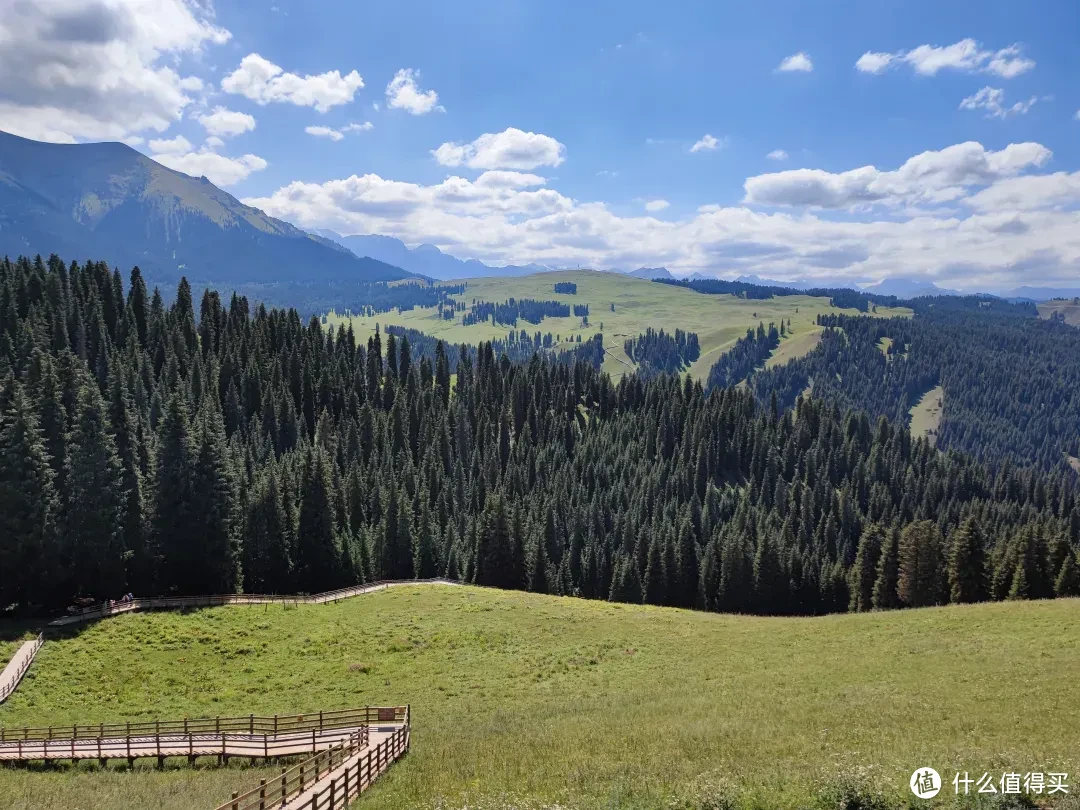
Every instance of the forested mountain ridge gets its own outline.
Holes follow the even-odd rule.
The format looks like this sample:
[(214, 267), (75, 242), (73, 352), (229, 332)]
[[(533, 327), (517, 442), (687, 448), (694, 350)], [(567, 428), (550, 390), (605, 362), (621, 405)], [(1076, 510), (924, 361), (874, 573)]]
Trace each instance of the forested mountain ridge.
[(587, 362), (555, 363), (538, 356), (516, 365), (484, 344), (474, 354), (460, 348), (453, 386), (446, 346), (436, 343), (435, 361), (414, 358), (407, 341), (376, 334), (362, 347), (349, 330), (325, 331), (316, 317), (304, 325), (294, 311), (250, 309), (246, 300), (205, 293), (197, 315), (186, 281), (168, 309), (134, 270), (128, 288), (106, 264), (68, 265), (55, 259), (0, 264), (0, 604), (63, 606), (74, 596), (244, 591), (317, 591), (368, 579), (444, 575), (482, 584), (616, 600), (739, 612), (802, 614), (1079, 593), (1080, 508), (1075, 475), (1004, 466), (993, 473), (964, 455), (936, 451), (890, 420), (812, 400), (786, 412), (734, 387), (704, 392), (699, 382), (667, 376), (613, 380)]
[(79, 257), (107, 256), (117, 266), (139, 265), (149, 277), (175, 284), (181, 276), (223, 284), (293, 281), (302, 267), (305, 280), (387, 281), (407, 277), (407, 272), (374, 259), (360, 258), (331, 240), (312, 235), (242, 203), (204, 178), (195, 178), (167, 168), (122, 143), (54, 144), (37, 142), (0, 132), (0, 255), (16, 256), (57, 251)]
[[(939, 384), (944, 390), (944, 410), (937, 437), (938, 447), (958, 449), (995, 465), (1010, 457), (1017, 464), (1037, 464), (1047, 469), (1063, 465), (1067, 456), (1080, 456), (1080, 331), (1066, 324), (1037, 319), (1034, 307), (998, 303), (994, 312), (976, 302), (966, 308), (962, 300), (933, 299), (914, 302), (915, 318), (882, 318), (829, 315), (818, 319), (826, 327), (818, 348), (799, 359), (752, 375), (751, 385), (761, 398), (776, 392), (782, 407), (790, 407), (812, 381), (814, 394), (839, 403), (841, 407), (860, 409), (901, 422), (922, 395)], [(883, 338), (891, 340), (890, 348), (883, 349)]]

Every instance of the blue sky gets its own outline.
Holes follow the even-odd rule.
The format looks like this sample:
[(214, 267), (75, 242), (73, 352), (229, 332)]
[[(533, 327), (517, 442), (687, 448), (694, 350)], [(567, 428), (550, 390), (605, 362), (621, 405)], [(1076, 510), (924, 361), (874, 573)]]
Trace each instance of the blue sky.
[(174, 169), (204, 175), (244, 200), (304, 227), (384, 233), (489, 262), (618, 267), (664, 264), (679, 272), (876, 280), (888, 275), (923, 276), (953, 287), (999, 289), (1023, 283), (1080, 284), (1080, 84), (1080, 4), (1073, 2), (740, 2), (736, 3), (548, 2), (363, 3), (286, 0), (198, 3), (181, 0), (0, 0), (0, 44), (19, 42), (19, 64), (9, 47), (0, 51), (0, 128), (48, 140), (123, 139)]

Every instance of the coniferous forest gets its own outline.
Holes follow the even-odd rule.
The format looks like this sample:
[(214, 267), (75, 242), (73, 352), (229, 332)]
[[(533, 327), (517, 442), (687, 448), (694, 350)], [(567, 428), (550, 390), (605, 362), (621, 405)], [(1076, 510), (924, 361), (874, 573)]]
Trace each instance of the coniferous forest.
[(331, 331), (291, 310), (255, 308), (235, 294), (227, 302), (208, 290), (196, 304), (185, 280), (169, 306), (133, 270), (127, 283), (104, 263), (66, 264), (55, 258), (0, 262), (0, 604), (61, 609), (76, 597), (115, 598), (124, 593), (313, 592), (373, 579), (447, 576), (481, 584), (593, 598), (767, 614), (807, 614), (1079, 593), (1080, 501), (1075, 474), (1061, 467), (986, 465), (961, 452), (935, 450), (887, 415), (871, 416), (862, 401), (796, 399), (793, 408), (781, 408), (781, 398), (669, 376), (609, 378), (592, 360), (599, 338), (582, 345), (580, 355), (510, 359), (486, 344), (474, 350), (435, 343), (434, 352), (413, 352), (407, 336), (379, 335), (360, 343), (349, 330)]

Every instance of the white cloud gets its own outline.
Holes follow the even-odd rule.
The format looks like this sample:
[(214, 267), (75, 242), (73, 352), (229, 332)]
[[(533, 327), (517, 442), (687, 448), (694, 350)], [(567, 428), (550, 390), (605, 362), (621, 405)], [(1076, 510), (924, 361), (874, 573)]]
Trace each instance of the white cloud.
[(305, 127), (305, 132), (314, 136), (328, 138), (334, 142), (343, 140), (346, 134), (352, 132), (365, 132), (373, 129), (373, 124), (369, 121), (362, 124), (351, 123), (339, 129), (335, 129), (327, 126), (309, 126)]
[(191, 144), (182, 134), (170, 139), (154, 139), (150, 140), (148, 146), (153, 154), (174, 154), (188, 152), (193, 148)]
[(749, 177), (745, 183), (745, 203), (775, 206), (805, 206), (817, 208), (846, 209), (878, 204), (889, 205), (906, 205), (939, 204), (954, 201), (964, 196), (969, 187), (988, 185), (993, 182), (1045, 164), (1052, 155), (1049, 149), (1037, 143), (1012, 144), (997, 152), (988, 151), (976, 141), (951, 146), (939, 151), (928, 151), (911, 158), (895, 171), (882, 171), (871, 165), (839, 173), (810, 169), (798, 169)]
[(421, 115), (434, 111), (444, 111), (444, 108), (437, 104), (438, 96), (434, 90), (422, 91), (418, 86), (419, 72), (411, 69), (400, 69), (388, 84), (385, 92), (389, 108), (403, 109), (414, 115)]
[(360, 75), (354, 70), (343, 76), (337, 69), (320, 74), (301, 76), (286, 71), (254, 52), (243, 58), (238, 68), (222, 80), (221, 88), (226, 92), (242, 95), (262, 105), (274, 102), (313, 107), (322, 114), (334, 107), (351, 102), (358, 90), (365, 86)]
[(250, 153), (233, 159), (219, 154), (214, 150), (225, 143), (216, 136), (209, 136), (201, 149), (197, 151), (185, 137), (179, 135), (170, 139), (153, 139), (147, 143), (154, 160), (167, 167), (195, 177), (205, 176), (214, 184), (220, 186), (232, 185), (248, 177), (251, 173), (265, 169), (269, 164), (262, 158)]
[(770, 152), (765, 156), (769, 159), (779, 161), (783, 161), (789, 159), (789, 155), (784, 149), (777, 149)]
[(334, 141), (338, 141), (343, 140), (344, 136), (340, 131), (326, 126), (308, 126), (304, 128), (306, 133), (318, 137), (324, 137)]
[(918, 75), (933, 76), (946, 69), (969, 73), (984, 72), (1003, 78), (1011, 78), (1035, 68), (1035, 61), (1023, 56), (1019, 45), (1015, 44), (995, 51), (983, 49), (974, 39), (966, 38), (951, 45), (939, 46), (924, 44), (907, 51), (900, 51), (894, 54), (879, 52), (866, 52), (856, 63), (856, 68), (862, 72), (878, 74), (901, 63), (908, 64)]
[(500, 133), (485, 133), (470, 143), (445, 142), (431, 152), (439, 164), (450, 167), (465, 166), (478, 169), (505, 169), (528, 170), (543, 166), (559, 166), (565, 161), (565, 146), (552, 137), (539, 133), (527, 132), (511, 127)]
[(777, 71), (784, 72), (811, 72), (813, 69), (813, 63), (809, 56), (805, 53), (801, 51), (785, 58), (777, 67)]
[(237, 158), (232, 158), (221, 155), (209, 149), (202, 149), (197, 152), (155, 155), (154, 159), (165, 166), (195, 177), (205, 176), (215, 185), (223, 187), (232, 185), (248, 177), (251, 173), (265, 169), (268, 164), (264, 159), (252, 154), (246, 154)]
[(713, 151), (723, 145), (722, 140), (715, 137), (710, 134), (706, 134), (693, 144), (690, 149), (690, 153), (696, 153), (702, 151)]
[(1075, 204), (1080, 202), (1080, 171), (1071, 173), (1059, 172), (1047, 175), (1034, 175), (1010, 178), (998, 182), (968, 198), (965, 202), (975, 209), (986, 212), (1027, 211)]
[(861, 72), (879, 74), (889, 67), (893, 61), (894, 57), (892, 54), (876, 52), (866, 52), (856, 61), (856, 68)]
[(648, 200), (644, 206), (645, 210), (649, 212), (657, 212), (662, 211), (670, 207), (670, 203), (666, 200), (662, 199)]
[(0, 118), (4, 130), (27, 137), (58, 142), (73, 142), (79, 139), (124, 139), (146, 131), (162, 132), (179, 119), (202, 82), (195, 77), (180, 75), (175, 67), (181, 57), (196, 55), (208, 46), (226, 43), (231, 33), (215, 25), (208, 5), (180, 0), (52, 0), (46, 3), (29, 0), (4, 0), (0, 5)]
[[(862, 280), (898, 275), (928, 278), (955, 288), (1007, 288), (1023, 283), (1048, 283), (1080, 272), (1080, 212), (1067, 208), (1080, 179), (1075, 176), (1006, 176), (1026, 163), (1023, 153), (986, 152), (983, 169), (968, 172), (989, 179), (998, 199), (987, 190), (956, 200), (954, 213), (936, 217), (898, 207), (879, 220), (847, 216), (832, 218), (817, 212), (766, 212), (747, 206), (702, 205), (695, 214), (679, 219), (642, 215), (618, 216), (601, 203), (572, 200), (553, 189), (525, 186), (538, 180), (535, 176), (489, 172), (472, 182), (456, 176), (431, 186), (399, 182), (372, 175), (315, 183), (291, 183), (268, 196), (244, 201), (306, 228), (327, 227), (346, 234), (381, 233), (398, 237), (410, 245), (430, 243), (463, 258), (474, 257), (494, 264), (532, 262), (602, 268), (663, 265), (679, 273), (699, 271), (730, 277), (752, 273), (771, 278), (823, 277)], [(933, 160), (920, 156), (910, 168), (930, 173)]]
[(198, 122), (203, 125), (208, 134), (222, 138), (238, 135), (255, 129), (256, 121), (254, 117), (249, 114), (230, 110), (222, 106), (216, 106), (212, 112), (202, 114), (197, 117)]
[(959, 109), (975, 110), (984, 109), (987, 118), (1004, 118), (1014, 115), (1026, 114), (1039, 99), (1035, 95), (1024, 101), (1019, 101), (1008, 107), (1004, 107), (1004, 93), (1003, 89), (986, 86), (971, 96), (964, 98), (959, 105)]

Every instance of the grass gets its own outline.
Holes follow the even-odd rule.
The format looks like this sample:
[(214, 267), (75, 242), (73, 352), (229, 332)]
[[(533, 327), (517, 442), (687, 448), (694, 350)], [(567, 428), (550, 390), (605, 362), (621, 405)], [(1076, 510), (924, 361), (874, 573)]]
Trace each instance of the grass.
[[(1076, 635), (1080, 600), (985, 605), (806, 619), (734, 617), (470, 588), (419, 587), (395, 589), (333, 605), (293, 609), (219, 608), (183, 614), (133, 614), (88, 627), (80, 634), (47, 642), (23, 686), (0, 711), (0, 724), (12, 726), (166, 717), (288, 712), (407, 702), (414, 708), (413, 748), (361, 801), (371, 809), (502, 807), (642, 808), (697, 807), (824, 807), (828, 791), (855, 777), (893, 805), (906, 795), (909, 774), (929, 764), (950, 779), (953, 771), (1059, 770), (1075, 774), (1080, 763), (1080, 644)], [(210, 807), (275, 770), (110, 769), (102, 774), (88, 762), (80, 767), (0, 769), (0, 795), (10, 810), (182, 810)]]
[(912, 435), (916, 437), (926, 436), (933, 446), (936, 442), (936, 435), (942, 418), (943, 402), (943, 390), (941, 386), (937, 386), (926, 393), (910, 410), (911, 423), (910, 427)]
[[(564, 343), (580, 334), (583, 341), (602, 329), (609, 354), (602, 368), (617, 377), (633, 369), (622, 347), (625, 339), (636, 337), (650, 327), (671, 332), (676, 328), (698, 333), (702, 356), (688, 369), (690, 374), (704, 379), (715, 360), (745, 334), (747, 328), (791, 318), (793, 335), (779, 347), (788, 351), (785, 360), (809, 351), (817, 344), (815, 318), (820, 313), (842, 311), (830, 306), (828, 298), (801, 296), (778, 297), (767, 301), (746, 300), (728, 295), (705, 295), (682, 288), (614, 274), (591, 271), (564, 271), (513, 278), (482, 278), (468, 280), (466, 292), (456, 298), (470, 305), (473, 299), (498, 302), (511, 298), (530, 298), (590, 305), (589, 326), (582, 326), (580, 317), (546, 318), (538, 325), (520, 321), (518, 328), (561, 336)], [(441, 321), (435, 308), (419, 308), (403, 313), (380, 313), (371, 318), (351, 317), (358, 340), (366, 341), (377, 323), (411, 327), (453, 343), (473, 343), (506, 336), (509, 328), (489, 322), (463, 327), (460, 315), (452, 321)], [(555, 295), (553, 285), (563, 280), (577, 283), (577, 295)], [(910, 310), (879, 308), (878, 315), (910, 314)], [(328, 322), (336, 325), (346, 322), (346, 317), (330, 312)], [(855, 315), (857, 310), (841, 310)]]
[(1045, 319), (1049, 319), (1051, 314), (1060, 312), (1068, 324), (1075, 326), (1080, 326), (1080, 303), (1073, 299), (1058, 299), (1053, 301), (1042, 302), (1037, 305), (1039, 316)]

